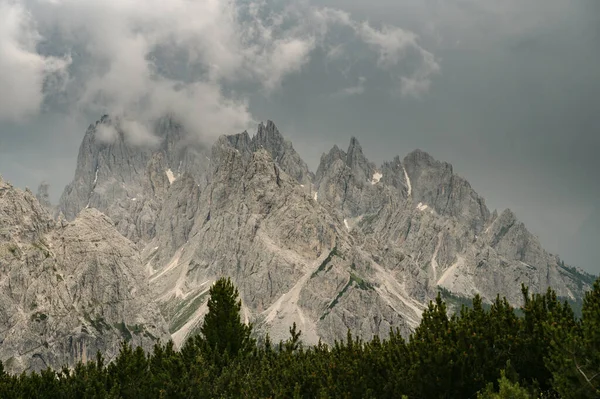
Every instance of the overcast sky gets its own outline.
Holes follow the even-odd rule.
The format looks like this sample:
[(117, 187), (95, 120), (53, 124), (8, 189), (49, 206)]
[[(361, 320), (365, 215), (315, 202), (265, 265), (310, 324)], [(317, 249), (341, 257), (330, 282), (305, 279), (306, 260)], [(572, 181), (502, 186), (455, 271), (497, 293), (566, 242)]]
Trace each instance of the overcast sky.
[(599, 0), (368, 0), (287, 1), (217, 0), (0, 0), (0, 174), (18, 186), (35, 188), (41, 180), (49, 181), (54, 201), (73, 175), (78, 147), (87, 126), (106, 112), (129, 120), (128, 133), (141, 143), (153, 139), (148, 127), (156, 117), (169, 111), (177, 114), (195, 135), (209, 143), (219, 135), (254, 128), (258, 121), (272, 119), (314, 170), (321, 155), (334, 144), (346, 147), (351, 136), (357, 136), (369, 158), (378, 163), (418, 148), (453, 164), (456, 172), (469, 180), (492, 209), (511, 208), (550, 252), (560, 254), (566, 262), (600, 274), (600, 12)]

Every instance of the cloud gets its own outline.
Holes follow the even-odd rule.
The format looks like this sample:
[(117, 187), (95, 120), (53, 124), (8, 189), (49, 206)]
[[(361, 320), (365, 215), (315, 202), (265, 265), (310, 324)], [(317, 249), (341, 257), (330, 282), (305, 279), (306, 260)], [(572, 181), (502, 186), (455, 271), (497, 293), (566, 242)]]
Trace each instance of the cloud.
[(412, 32), (405, 31), (402, 29), (385, 25), (379, 31), (373, 28), (366, 21), (357, 26), (357, 31), (361, 38), (369, 45), (376, 49), (379, 54), (378, 64), (383, 68), (391, 68), (397, 65), (404, 56), (409, 48), (420, 48), (416, 43), (417, 35)]
[(140, 122), (135, 120), (122, 119), (118, 123), (121, 129), (125, 132), (125, 136), (129, 142), (133, 145), (140, 146), (152, 146), (158, 144), (160, 141), (156, 136), (151, 133), (151, 129), (147, 126)]
[(290, 73), (299, 71), (303, 65), (309, 61), (309, 53), (314, 49), (315, 45), (314, 39), (305, 40), (299, 39), (288, 39), (279, 41), (274, 44), (274, 48), (271, 55), (271, 63), (267, 68), (258, 70), (263, 80), (266, 90), (272, 90), (278, 87), (284, 77)]
[(114, 143), (118, 136), (118, 132), (114, 126), (105, 124), (99, 124), (95, 130), (95, 136), (98, 141), (102, 143), (109, 144)]
[(432, 83), (431, 79), (433, 75), (440, 73), (441, 69), (433, 54), (419, 47), (419, 53), (422, 59), (422, 61), (419, 68), (414, 71), (410, 76), (400, 76), (400, 94), (404, 96), (411, 96), (417, 98), (423, 97), (429, 90)]
[[(378, 67), (389, 72), (395, 80), (399, 82), (399, 91), (402, 96), (409, 96), (420, 98), (430, 90), (433, 76), (441, 71), (441, 67), (435, 56), (420, 45), (418, 41), (419, 37), (413, 32), (385, 24), (378, 28), (371, 25), (368, 21), (358, 22), (352, 19), (349, 14), (343, 11), (327, 8), (313, 10), (313, 13), (323, 26), (327, 27), (333, 24), (349, 27), (359, 39), (378, 54), (377, 63)], [(334, 60), (342, 58), (346, 50), (344, 44), (336, 44), (327, 47), (326, 56), (328, 60)], [(361, 85), (353, 88), (343, 89), (339, 94), (361, 94), (364, 90)], [(414, 66), (412, 71), (407, 73), (402, 67), (402, 62), (409, 60)]]
[(70, 62), (69, 57), (61, 58), (42, 56), (36, 52), (36, 47), (42, 38), (36, 29), (32, 17), (21, 4), (4, 1), (0, 1), (0, 94), (0, 120), (20, 121), (28, 116), (38, 112), (44, 99), (43, 89), (45, 84), (47, 91), (59, 90), (65, 86), (61, 83), (66, 80), (66, 69)]
[[(205, 0), (31, 0), (26, 3), (8, 3), (0, 1), (2, 5), (0, 36), (0, 70), (5, 72), (0, 83), (3, 92), (16, 93), (16, 101), (0, 110), (0, 117), (22, 117), (37, 112), (46, 98), (57, 92), (63, 93), (61, 100), (71, 112), (99, 115), (105, 113), (132, 123), (124, 132), (135, 143), (152, 139), (142, 128), (168, 112), (180, 117), (197, 136), (207, 138), (244, 129), (255, 123), (246, 99), (260, 89), (265, 96), (277, 90), (288, 76), (302, 72), (319, 47), (329, 54), (328, 62), (343, 62), (343, 57), (349, 57), (344, 41), (356, 40), (370, 51), (371, 62), (400, 81), (405, 95), (421, 96), (430, 88), (432, 74), (440, 69), (433, 55), (421, 48), (414, 33), (390, 26), (375, 28), (368, 23), (355, 21), (345, 11), (293, 2)], [(349, 79), (358, 79), (358, 86), (339, 89), (345, 95), (356, 95), (364, 91), (362, 74), (348, 75)], [(405, 70), (398, 68), (411, 50), (422, 57), (415, 68)], [(37, 50), (43, 35), (47, 38), (43, 52)], [(345, 35), (334, 34), (344, 29)]]
[(378, 52), (379, 56), (377, 63), (382, 68), (388, 70), (394, 70), (407, 57), (409, 53), (415, 54), (420, 60), (417, 68), (407, 76), (401, 75), (397, 76), (400, 82), (400, 93), (404, 96), (411, 96), (419, 98), (429, 91), (431, 84), (431, 79), (434, 74), (439, 73), (441, 68), (432, 53), (428, 52), (417, 43), (418, 36), (414, 33), (400, 28), (384, 25), (380, 30), (376, 30), (367, 23), (365, 21), (356, 27), (357, 32), (364, 41)]
[(360, 76), (356, 85), (344, 88), (333, 95), (333, 97), (343, 98), (344, 97), (348, 97), (361, 94), (365, 92), (365, 86), (366, 78), (362, 76)]

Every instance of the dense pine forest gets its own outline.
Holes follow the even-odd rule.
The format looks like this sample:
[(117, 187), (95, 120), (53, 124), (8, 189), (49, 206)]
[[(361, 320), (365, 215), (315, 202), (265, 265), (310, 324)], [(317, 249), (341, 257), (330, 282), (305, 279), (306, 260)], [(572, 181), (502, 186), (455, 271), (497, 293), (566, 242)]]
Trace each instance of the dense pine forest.
[(151, 354), (123, 342), (119, 357), (108, 364), (99, 353), (96, 359), (71, 369), (51, 370), (14, 376), (6, 373), (0, 362), (0, 398), (403, 398), (600, 398), (600, 279), (584, 297), (580, 318), (576, 317), (569, 304), (560, 301), (551, 289), (542, 295), (532, 295), (523, 287), (524, 305), (515, 310), (506, 300), (497, 298), (491, 306), (485, 306), (477, 296), (456, 314), (450, 316), (440, 294), (425, 312), (420, 325), (407, 341), (396, 331), (391, 331), (387, 339), (374, 338), (368, 342), (355, 339), (349, 331), (346, 339), (331, 346), (323, 344), (304, 348), (295, 325), (290, 327), (290, 337), (284, 342), (272, 343), (268, 337), (259, 343), (253, 338), (252, 326), (241, 323), (238, 292), (229, 279), (221, 279), (210, 289), (209, 310), (198, 336), (191, 337), (179, 351), (171, 343), (157, 344)]

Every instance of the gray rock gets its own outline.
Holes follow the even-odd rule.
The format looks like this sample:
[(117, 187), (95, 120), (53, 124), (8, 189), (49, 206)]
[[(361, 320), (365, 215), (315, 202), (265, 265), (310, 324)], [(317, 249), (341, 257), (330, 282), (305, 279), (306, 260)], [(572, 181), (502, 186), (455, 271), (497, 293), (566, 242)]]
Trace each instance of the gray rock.
[(74, 366), (76, 362), (94, 358), (97, 351), (102, 352), (106, 359), (111, 360), (118, 354), (120, 341), (127, 340), (148, 350), (159, 340), (167, 340), (169, 336), (166, 324), (151, 296), (147, 280), (143, 274), (140, 256), (134, 244), (117, 232), (112, 221), (96, 210), (86, 209), (71, 224), (61, 220), (57, 224), (29, 191), (23, 192), (0, 180), (0, 271), (0, 359), (10, 371), (39, 370), (48, 367)]
[[(74, 180), (66, 188), (60, 200), (58, 208), (68, 220), (72, 220), (82, 209), (95, 208), (106, 214), (114, 221), (119, 232), (142, 247), (154, 236), (156, 219), (159, 213), (165, 196), (172, 182), (185, 173), (193, 177), (199, 185), (207, 185), (205, 176), (209, 163), (208, 150), (187, 134), (181, 125), (169, 117), (159, 119), (155, 126), (155, 133), (161, 142), (157, 145), (142, 145), (130, 143), (121, 129), (118, 121), (113, 121), (106, 115), (88, 129), (81, 145)], [(102, 141), (98, 136), (100, 128), (114, 128), (118, 134), (113, 142)]]
[(451, 165), (434, 160), (430, 155), (417, 149), (405, 157), (403, 163), (412, 186), (412, 198), (415, 203), (419, 202), (428, 205), (441, 215), (452, 216), (468, 223), (476, 234), (481, 232), (485, 224), (489, 221), (490, 213), (485, 204), (484, 200), (474, 191), (466, 180), (454, 174)]
[[(363, 338), (387, 334), (389, 327), (399, 327), (405, 336), (418, 324), (423, 310), (441, 286), (462, 297), (480, 293), (485, 300), (492, 300), (498, 293), (507, 297), (514, 306), (521, 303), (520, 283), (528, 284), (535, 293), (552, 286), (560, 296), (582, 297), (592, 277), (565, 265), (555, 256), (549, 255), (510, 211), (489, 213), (484, 201), (463, 178), (454, 174), (451, 164), (439, 162), (421, 150), (412, 152), (401, 161), (399, 156), (379, 167), (366, 158), (359, 143), (353, 138), (346, 153), (337, 147), (323, 155), (315, 176), (270, 120), (252, 138), (247, 132), (219, 138), (209, 150), (189, 150), (183, 128), (166, 118), (158, 130), (164, 139), (158, 148), (133, 148), (125, 142), (107, 147), (93, 141), (93, 126), (85, 138), (75, 179), (62, 196), (61, 209), (70, 219), (88, 204), (103, 211), (113, 220), (118, 230), (137, 244), (142, 260), (141, 270), (177, 344), (196, 332), (207, 309), (208, 289), (221, 276), (231, 276), (241, 293), (244, 318), (255, 323), (258, 333), (270, 333), (275, 340), (287, 338), (289, 326), (296, 321), (307, 343), (328, 342), (344, 337), (349, 327)], [(100, 171), (96, 187), (90, 184), (94, 167)]]
[(333, 212), (339, 212), (343, 218), (356, 218), (368, 214), (377, 213), (383, 205), (393, 200), (392, 198), (398, 196), (398, 188), (385, 186), (381, 180), (383, 176), (381, 167), (378, 169), (375, 165), (367, 160), (357, 139), (353, 137), (350, 142), (347, 154), (336, 146), (327, 154), (322, 156), (316, 175), (316, 184), (318, 189), (317, 200), (322, 202)]

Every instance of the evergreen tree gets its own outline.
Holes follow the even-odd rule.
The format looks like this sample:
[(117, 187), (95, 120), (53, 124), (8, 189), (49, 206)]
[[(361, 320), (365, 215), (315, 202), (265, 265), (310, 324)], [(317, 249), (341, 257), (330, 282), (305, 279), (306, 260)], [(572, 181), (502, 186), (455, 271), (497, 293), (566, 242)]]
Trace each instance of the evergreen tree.
[(522, 290), (524, 298), (524, 304), (522, 308), (524, 315), (521, 323), (521, 327), (516, 347), (517, 352), (515, 355), (513, 363), (517, 372), (528, 384), (532, 384), (537, 386), (544, 391), (551, 388), (550, 381), (552, 376), (546, 365), (544, 360), (548, 353), (549, 349), (549, 341), (547, 331), (544, 326), (552, 320), (552, 315), (560, 313), (563, 305), (558, 300), (556, 295), (553, 290), (549, 288), (545, 294), (535, 294), (530, 296), (526, 287), (522, 285)]
[[(581, 322), (575, 322), (572, 315), (564, 311), (558, 315), (546, 325), (550, 338), (550, 354), (545, 361), (552, 372), (552, 383), (555, 390), (564, 398), (600, 398), (600, 279), (595, 281), (592, 291), (586, 293), (583, 303)], [(569, 306), (565, 303), (565, 307)]]
[(498, 381), (499, 388), (498, 392), (494, 391), (494, 383), (489, 383), (486, 389), (477, 394), (477, 399), (533, 399), (534, 397), (528, 392), (526, 388), (520, 386), (518, 382), (513, 382), (508, 379), (504, 370), (502, 370), (500, 379)]
[(149, 379), (148, 364), (148, 359), (143, 349), (139, 346), (134, 349), (127, 342), (123, 342), (120, 349), (120, 352), (114, 363), (110, 363), (109, 372), (111, 383), (111, 389), (119, 393), (119, 397), (130, 398), (147, 397), (149, 388), (148, 383)]
[(10, 386), (11, 377), (5, 372), (3, 363), (0, 360), (0, 398), (4, 398), (8, 396), (9, 388), (10, 390)]
[(291, 327), (289, 339), (276, 345), (268, 337), (259, 345), (250, 337), (251, 327), (241, 323), (239, 294), (229, 279), (220, 279), (210, 290), (209, 309), (200, 334), (189, 339), (178, 352), (172, 343), (156, 344), (151, 355), (124, 342), (117, 358), (107, 366), (99, 353), (96, 360), (55, 371), (50, 369), (13, 376), (6, 374), (0, 362), (0, 398), (214, 398), (405, 398), (464, 398), (495, 399), (505, 398), (526, 399), (536, 397), (553, 398), (557, 391), (564, 398), (600, 398), (600, 281), (583, 301), (583, 318), (578, 320), (567, 302), (561, 303), (550, 289), (546, 294), (529, 296), (526, 289), (522, 318), (518, 317), (506, 299), (497, 298), (489, 309), (478, 295), (457, 314), (449, 316), (440, 295), (425, 311), (421, 322), (407, 343), (398, 330), (390, 331), (389, 338), (381, 340), (376, 335), (368, 342), (355, 337), (348, 331), (347, 338), (330, 347), (320, 342), (317, 346), (305, 347), (300, 342), (301, 335), (295, 324)]
[(209, 292), (210, 296), (208, 303), (208, 312), (205, 317), (201, 329), (201, 333), (209, 349), (215, 351), (219, 354), (227, 354), (232, 357), (236, 356), (240, 353), (247, 353), (254, 345), (254, 341), (250, 336), (252, 329), (251, 325), (247, 325), (242, 323), (240, 315), (241, 307), (241, 300), (238, 299), (239, 293), (229, 278), (221, 278), (212, 286)]

